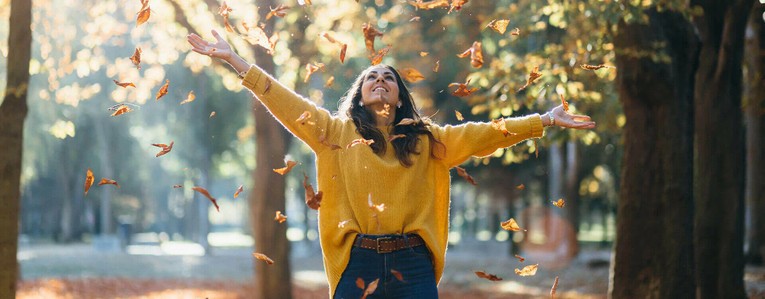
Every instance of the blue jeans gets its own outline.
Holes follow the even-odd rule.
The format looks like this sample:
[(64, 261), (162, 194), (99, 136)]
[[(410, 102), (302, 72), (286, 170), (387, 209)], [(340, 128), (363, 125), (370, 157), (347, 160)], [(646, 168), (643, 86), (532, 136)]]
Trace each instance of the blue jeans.
[[(356, 286), (356, 278), (362, 278), (366, 286), (376, 279), (380, 278), (376, 291), (366, 298), (372, 299), (381, 298), (420, 298), (425, 299), (438, 298), (438, 294), (433, 264), (430, 252), (425, 245), (403, 249), (388, 253), (379, 253), (375, 250), (366, 249), (354, 246), (351, 251), (350, 260), (340, 279), (334, 295), (334, 299), (360, 299), (364, 291)], [(360, 235), (368, 238), (387, 237), (403, 237), (400, 235)], [(395, 270), (401, 273), (403, 282), (397, 279), (391, 270)]]

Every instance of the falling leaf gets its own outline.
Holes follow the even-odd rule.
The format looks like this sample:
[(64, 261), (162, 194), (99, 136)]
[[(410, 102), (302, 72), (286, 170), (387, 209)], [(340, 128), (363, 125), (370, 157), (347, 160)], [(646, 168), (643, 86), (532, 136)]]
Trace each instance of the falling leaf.
[(596, 65), (582, 64), (579, 66), (583, 69), (588, 70), (598, 70), (604, 68), (616, 68), (612, 66), (607, 66), (603, 64)]
[(306, 64), (305, 68), (307, 72), (304, 78), (304, 83), (308, 82), (309, 79), (311, 75), (319, 70), (323, 70), (325, 64), (321, 63), (317, 63), (313, 64), (309, 63), (307, 64)]
[(382, 117), (387, 119), (389, 117), (390, 113), (390, 105), (386, 103), (385, 103), (381, 110), (377, 111), (375, 111), (376, 114)]
[(384, 48), (378, 51), (378, 53), (374, 55), (370, 55), (369, 60), (370, 58), (371, 64), (372, 65), (376, 65), (381, 63), (385, 55), (390, 51), (391, 47), (391, 45), (389, 45)]
[(399, 271), (392, 269), (390, 271), (394, 276), (396, 279), (402, 282), (405, 282), (403, 278), (403, 276)]
[(435, 63), (435, 65), (433, 69), (434, 70), (432, 71), (437, 73), (439, 71), (440, 65), (440, 60), (437, 60)]
[(559, 280), (559, 278), (557, 275), (554, 281), (554, 282), (550, 291), (550, 298), (553, 299), (554, 299), (556, 293)]
[(167, 94), (169, 86), (169, 79), (166, 79), (166, 81), (164, 85), (160, 88), (156, 95), (156, 100), (158, 100), (162, 97)]
[(151, 10), (149, 7), (145, 7), (147, 8), (140, 10), (137, 14), (136, 23), (136, 27), (146, 22), (150, 18)]
[(559, 208), (563, 208), (565, 204), (565, 202), (562, 198), (556, 201), (552, 201), (553, 205)]
[(370, 145), (374, 143), (374, 140), (370, 139), (358, 138), (360, 139), (355, 139), (350, 142), (346, 147), (346, 149), (348, 149), (356, 145), (361, 144)]
[(116, 80), (113, 80), (113, 82), (117, 85), (121, 87), (126, 88), (130, 86), (131, 87), (137, 87), (131, 82), (120, 82)]
[(259, 253), (255, 252), (257, 253), (253, 253), (253, 256), (257, 259), (263, 261), (264, 261), (269, 265), (274, 264), (274, 261), (267, 256), (263, 254)]
[(94, 182), (95, 178), (94, 178), (92, 170), (89, 167), (87, 170), (86, 177), (84, 185), (84, 193), (86, 197), (89, 190), (89, 189), (92, 185)]
[(121, 104), (115, 108), (113, 114), (112, 112), (111, 116), (117, 116), (127, 113), (134, 111), (127, 105)]
[(515, 258), (517, 258), (521, 263), (525, 261), (525, 257), (524, 259), (522, 256), (515, 254), (515, 256), (514, 254)]
[(168, 153), (172, 150), (174, 143), (172, 140), (169, 146), (165, 144), (152, 144), (153, 146), (162, 148), (161, 149), (161, 151), (157, 153), (155, 157), (158, 157), (164, 155)]
[(186, 99), (181, 102), (180, 101), (180, 106), (181, 105), (192, 102), (195, 100), (195, 95), (193, 91), (190, 91), (188, 94)]
[(346, 224), (347, 224), (351, 221), (349, 220), (343, 220), (338, 223), (338, 228), (344, 228)]
[(178, 189), (176, 188), (181, 188), (184, 186), (182, 185), (172, 185), (174, 186), (172, 187)]
[(422, 51), (418, 54), (422, 57), (426, 57), (425, 56), (429, 55), (429, 52), (426, 52)]
[(331, 87), (334, 83), (335, 78), (334, 76), (330, 76), (330, 78), (326, 81), (325, 86), (326, 87)]
[(450, 6), (448, 13), (450, 13), (453, 11), (457, 11), (461, 10), (464, 5), (469, 1), (467, 0), (452, 0)]
[(492, 281), (499, 281), (503, 280), (502, 278), (497, 276), (493, 274), (489, 274), (485, 272), (481, 271), (475, 271), (475, 273), (479, 278), (483, 278)]
[(287, 220), (287, 216), (282, 214), (281, 211), (276, 211), (274, 220), (280, 222), (278, 223), (283, 223)]
[(412, 18), (408, 21), (410, 22), (413, 22), (421, 20), (420, 19), (420, 17), (418, 16), (416, 16)]
[(509, 24), (509, 20), (503, 19), (499, 19), (501, 20), (492, 20), (486, 27), (492, 29), (497, 32), (503, 35), (506, 31), (506, 29)]
[(514, 218), (510, 218), (510, 219), (501, 223), (501, 227), (506, 230), (511, 231), (520, 231), (522, 230), (517, 223)]
[(253, 27), (246, 33), (248, 34), (241, 36), (251, 44), (260, 46), (265, 49), (266, 49), (268, 54), (273, 55), (275, 51), (275, 46), (279, 39), (278, 32), (274, 32), (270, 38), (261, 27)]
[(368, 23), (364, 23), (362, 29), (365, 40), (365, 45), (367, 50), (370, 57), (374, 55), (376, 51), (374, 45), (376, 36), (382, 37), (384, 34), (376, 29), (372, 24)]
[(408, 118), (403, 118), (396, 126), (402, 125), (406, 126), (407, 125), (412, 125), (417, 123), (414, 119)]
[(459, 97), (463, 97), (468, 96), (479, 89), (480, 88), (470, 88), (470, 90), (467, 86), (470, 82), (472, 80), (468, 79), (465, 83), (451, 83), (447, 86), (450, 88), (456, 86), (457, 86), (457, 89), (452, 92), (452, 94)]
[(309, 208), (316, 210), (320, 209), (320, 205), (322, 198), (323, 194), (322, 190), (315, 194), (313, 188), (308, 182), (308, 177), (304, 172), (304, 179), (303, 184), (306, 191), (305, 196), (305, 201)]
[(194, 187), (191, 188), (191, 189), (198, 192), (204, 196), (213, 203), (213, 205), (217, 208), (215, 209), (219, 212), (220, 210), (216, 199), (210, 195), (210, 194), (205, 188), (196, 186)]
[(358, 277), (356, 281), (356, 286), (360, 289), (364, 290), (365, 288), (365, 283), (363, 279), (359, 277)]
[(445, 7), (449, 7), (449, 1), (447, 0), (434, 0), (426, 2), (424, 2), (421, 0), (414, 0), (416, 1), (409, 0), (408, 3), (417, 8), (420, 9), (428, 10), (436, 8)]
[(537, 65), (531, 72), (527, 80), (526, 84), (519, 89), (518, 88), (518, 92), (522, 91), (523, 90), (533, 83), (535, 80), (542, 76), (541, 72), (540, 74), (539, 72), (539, 68)]
[(379, 278), (369, 283), (364, 291), (363, 295), (362, 295), (361, 299), (366, 299), (367, 296), (372, 294), (375, 292), (379, 282)]
[(397, 134), (390, 136), (388, 140), (388, 142), (391, 142), (397, 139), (402, 138), (406, 138), (406, 135), (404, 134)]
[(475, 41), (470, 48), (466, 50), (462, 53), (457, 55), (458, 57), (463, 58), (470, 56), (471, 61), (471, 65), (475, 68), (480, 68), (483, 64), (483, 57), (481, 47), (481, 43), (476, 41)]
[(342, 44), (341, 49), (340, 55), (340, 59), (341, 63), (344, 63), (344, 58), (345, 60), (348, 45), (346, 44)]
[(514, 270), (517, 275), (524, 276), (532, 276), (536, 274), (538, 268), (538, 264), (533, 264), (535, 265), (530, 265), (525, 267), (522, 269), (521, 270), (517, 269)]
[(412, 83), (415, 83), (424, 80), (425, 78), (420, 72), (413, 68), (403, 68), (400, 73), (403, 75), (404, 79)]
[(240, 185), (236, 190), (233, 196), (235, 198), (236, 198), (241, 194), (239, 193), (243, 192), (243, 185)]
[(465, 169), (458, 166), (455, 166), (456, 171), (457, 169), (457, 174), (466, 180), (471, 184), (473, 185), (477, 185), (477, 184), (473, 178), (473, 177), (468, 174)]
[(102, 178), (98, 184), (99, 186), (107, 184), (111, 184), (117, 186), (115, 187), (120, 188), (119, 184), (114, 180), (105, 178)]
[(567, 101), (565, 99), (563, 95), (564, 94), (559, 94), (563, 107), (564, 111), (568, 112), (569, 110), (569, 105)]
[(269, 20), (271, 17), (276, 16), (282, 18), (286, 15), (286, 11), (291, 7), (288, 6), (284, 6), (282, 3), (275, 8), (270, 8), (270, 12), (266, 15), (266, 20)]
[(292, 168), (298, 164), (296, 161), (286, 160), (286, 166), (282, 168), (277, 169), (273, 169), (273, 171), (281, 175), (285, 175), (290, 172)]
[(308, 123), (312, 125), (316, 123), (310, 122), (307, 120), (311, 118), (311, 113), (308, 111), (304, 111), (299, 117), (299, 118), (294, 121), (301, 124), (302, 125), (306, 125), (304, 124)]
[(515, 28), (511, 33), (511, 35), (515, 36), (519, 36), (520, 34), (520, 30), (519, 28)]
[(525, 185), (523, 184), (521, 184), (515, 187), (515, 188), (519, 190), (523, 190), (525, 189)]
[(507, 129), (505, 119), (504, 117), (500, 117), (499, 119), (492, 120), (491, 124), (494, 129), (499, 131), (502, 132), (503, 136), (507, 137), (509, 135), (517, 135), (517, 133), (509, 132)]
[(224, 0), (222, 4), (219, 8), (218, 13), (218, 14), (222, 16), (226, 30), (229, 32), (233, 32), (233, 28), (231, 26), (229, 22), (229, 15), (232, 10), (232, 8), (228, 6), (226, 2)]
[(463, 115), (462, 115), (459, 111), (455, 110), (455, 114), (458, 121), (463, 121), (464, 119)]
[(212, 118), (212, 117), (216, 116), (216, 112), (214, 111), (212, 111), (209, 116), (208, 118)]
[(383, 212), (385, 208), (384, 204), (385, 203), (376, 205), (373, 203), (371, 193), (368, 196), (368, 205), (370, 209), (374, 211)]
[(141, 68), (140, 64), (141, 60), (141, 55), (142, 51), (140, 47), (137, 47), (134, 52), (134, 53), (130, 58), (131, 62), (140, 70)]

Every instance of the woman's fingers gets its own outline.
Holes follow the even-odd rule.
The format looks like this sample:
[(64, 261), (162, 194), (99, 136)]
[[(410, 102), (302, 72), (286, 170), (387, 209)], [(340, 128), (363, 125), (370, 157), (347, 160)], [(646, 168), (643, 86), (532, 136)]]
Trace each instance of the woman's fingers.
[(588, 116), (584, 115), (572, 115), (572, 119), (575, 121), (582, 122), (586, 122), (591, 120), (592, 119)]
[(212, 34), (216, 39), (219, 42), (225, 42), (221, 36), (219, 35), (217, 31), (213, 29), (212, 31), (211, 29)]

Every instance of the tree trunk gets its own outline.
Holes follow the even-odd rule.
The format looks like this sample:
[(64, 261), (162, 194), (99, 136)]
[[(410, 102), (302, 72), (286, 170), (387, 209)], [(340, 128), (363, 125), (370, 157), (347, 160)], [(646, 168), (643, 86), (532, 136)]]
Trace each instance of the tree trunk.
[(0, 142), (2, 148), (0, 152), (0, 216), (0, 272), (0, 298), (15, 298), (17, 280), (20, 276), (17, 260), (20, 183), (21, 165), (22, 167), (23, 128), (28, 109), (26, 101), (29, 79), (29, 64), (31, 52), (31, 0), (12, 0), (9, 24), (7, 83), (4, 99), (0, 106)]
[(692, 0), (690, 5), (702, 5), (705, 15), (694, 19), (702, 43), (699, 59), (699, 66), (695, 76), (695, 139), (696, 143), (695, 172), (695, 205), (696, 211), (694, 245), (696, 252), (697, 281), (699, 298), (745, 298), (743, 275), (744, 261), (743, 257), (744, 183), (744, 135), (741, 109), (743, 37), (748, 14), (754, 0), (719, 1), (702, 0)]
[[(566, 159), (565, 182), (564, 192), (566, 204), (563, 213), (563, 218), (570, 224), (572, 229), (567, 231), (573, 234), (567, 234), (567, 238), (568, 252), (571, 257), (575, 257), (579, 253), (578, 239), (577, 237), (579, 229), (579, 185), (580, 179), (578, 145), (578, 141), (569, 139), (566, 143)], [(557, 198), (551, 198), (551, 200), (557, 200)], [(603, 226), (604, 232), (607, 226)], [(604, 219), (607, 217), (604, 214)]]
[[(631, 51), (617, 51), (617, 90), (625, 111), (624, 144), (625, 149), (618, 206), (617, 229), (610, 293), (611, 298), (693, 298), (695, 291), (692, 237), (693, 229), (692, 149), (693, 141), (693, 77), (695, 69), (697, 41), (690, 23), (679, 14), (667, 12), (659, 13), (654, 9), (646, 11), (650, 19), (649, 24), (627, 24), (620, 22), (615, 44), (617, 48)], [(668, 55), (672, 62), (664, 63), (628, 53), (636, 51), (655, 51), (652, 45), (665, 42), (666, 46), (660, 54)]]
[(744, 112), (747, 129), (746, 134), (746, 154), (747, 160), (745, 197), (746, 197), (749, 224), (747, 234), (747, 249), (746, 256), (747, 262), (756, 265), (762, 265), (765, 252), (765, 183), (765, 150), (763, 150), (765, 139), (765, 85), (763, 81), (765, 72), (765, 21), (762, 18), (765, 6), (757, 2), (750, 16), (746, 36), (746, 42), (744, 58), (745, 71), (745, 97)]

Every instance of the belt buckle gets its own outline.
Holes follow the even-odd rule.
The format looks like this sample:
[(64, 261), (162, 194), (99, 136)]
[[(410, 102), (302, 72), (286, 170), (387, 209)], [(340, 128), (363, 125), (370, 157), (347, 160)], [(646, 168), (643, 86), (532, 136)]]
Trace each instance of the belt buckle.
[(378, 254), (383, 253), (389, 253), (393, 251), (394, 250), (383, 250), (381, 247), (381, 241), (386, 241), (391, 240), (394, 238), (386, 237), (382, 237), (384, 238), (380, 238), (376, 239), (376, 250)]

